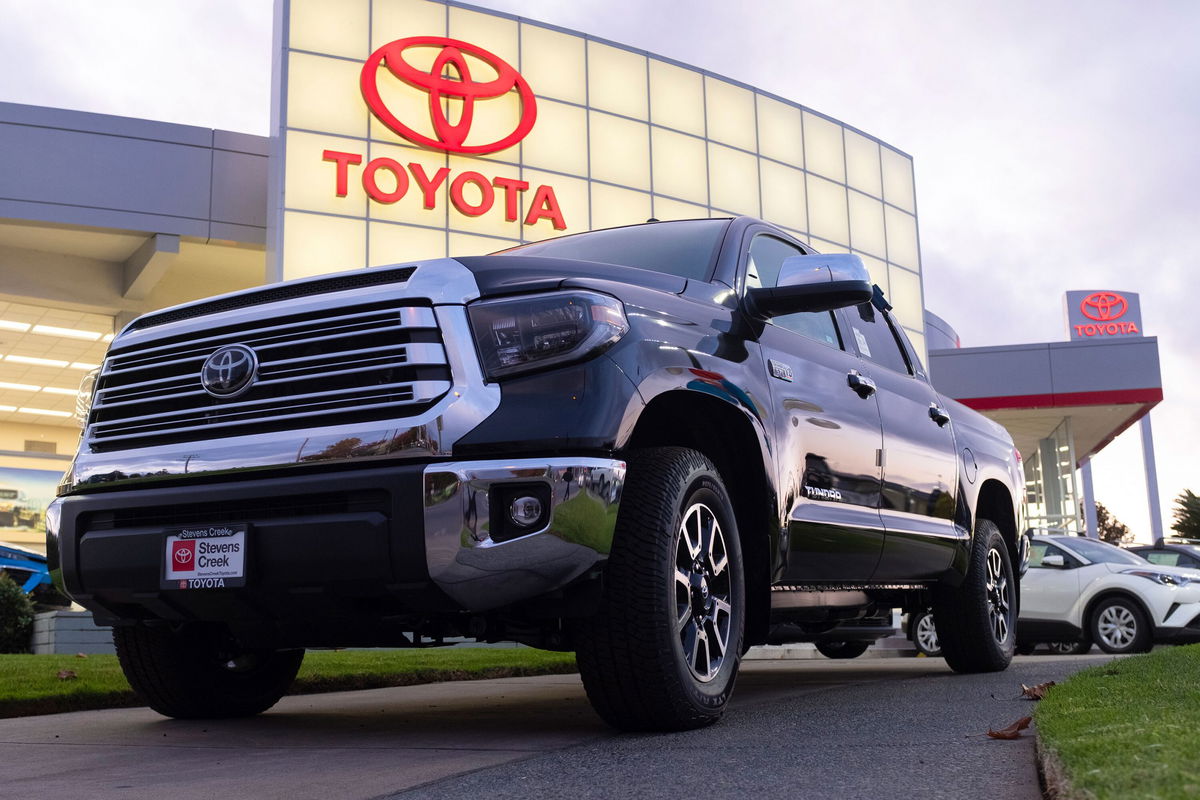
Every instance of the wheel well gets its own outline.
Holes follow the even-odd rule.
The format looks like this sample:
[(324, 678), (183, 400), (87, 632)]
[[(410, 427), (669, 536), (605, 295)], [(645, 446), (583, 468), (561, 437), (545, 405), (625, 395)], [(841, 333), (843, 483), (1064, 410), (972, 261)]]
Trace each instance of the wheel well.
[(1150, 625), (1152, 636), (1156, 622), (1150, 610), (1141, 599), (1131, 592), (1120, 589), (1111, 589), (1103, 592), (1091, 599), (1085, 608), (1081, 621), (1085, 636), (1091, 633), (1091, 618), (1097, 606), (1106, 600), (1118, 597), (1130, 601), (1139, 608)]
[(653, 399), (643, 411), (625, 448), (630, 449), (665, 446), (687, 447), (701, 452), (712, 461), (721, 475), (734, 507), (743, 557), (747, 600), (746, 641), (748, 645), (766, 641), (770, 610), (771, 535), (768, 521), (771, 516), (771, 485), (766, 478), (758, 437), (744, 414), (723, 401), (698, 392), (678, 390), (664, 393)]
[(1010, 558), (1016, 570), (1019, 557), (1017, 542), (1018, 531), (1012, 496), (1008, 488), (996, 480), (987, 480), (982, 485), (979, 492), (975, 514), (976, 519), (988, 519), (997, 525), (1010, 551)]

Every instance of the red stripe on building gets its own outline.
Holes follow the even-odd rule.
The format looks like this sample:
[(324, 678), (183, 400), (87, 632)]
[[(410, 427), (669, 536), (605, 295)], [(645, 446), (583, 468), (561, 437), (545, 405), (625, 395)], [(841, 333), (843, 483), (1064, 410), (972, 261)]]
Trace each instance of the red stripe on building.
[(1025, 395), (972, 398), (955, 398), (963, 404), (978, 411), (1010, 409), (1026, 409), (1089, 406), (1147, 404), (1154, 405), (1163, 400), (1162, 387), (1153, 388)]

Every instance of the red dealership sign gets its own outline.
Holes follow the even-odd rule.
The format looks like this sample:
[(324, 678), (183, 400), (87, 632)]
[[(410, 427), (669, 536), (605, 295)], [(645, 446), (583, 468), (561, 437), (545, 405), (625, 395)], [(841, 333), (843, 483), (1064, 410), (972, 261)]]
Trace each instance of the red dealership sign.
[[(527, 81), (507, 62), (485, 49), (460, 40), (430, 36), (416, 36), (391, 41), (371, 54), (361, 70), (359, 83), (363, 98), (372, 114), (395, 133), (420, 146), (469, 156), (495, 152), (516, 145), (530, 132), (536, 120), (536, 99)], [(366, 161), (362, 153), (325, 149), (321, 159), (334, 165), (333, 186), (336, 197), (349, 196), (352, 169), (370, 201), (386, 205), (397, 203), (409, 194), (420, 197), (424, 209), (436, 209), (439, 197), (448, 194), (450, 204), (464, 216), (479, 217), (500, 206), (506, 220), (532, 226), (545, 218), (558, 231), (567, 227), (553, 187), (501, 175), (490, 177), (472, 169), (454, 173), (448, 165), (430, 171), (416, 161), (405, 164), (383, 155)], [(519, 119), (511, 132), (490, 143), (467, 143), (479, 102), (519, 102)], [(402, 121), (385, 102), (380, 81), (397, 81), (428, 95), (428, 111), (434, 137), (416, 131), (417, 120)], [(416, 67), (407, 59), (414, 48), (439, 48), (428, 72)], [(490, 80), (475, 80), (468, 56), (497, 74)], [(451, 100), (460, 107), (457, 122), (451, 122), (446, 112)]]
[(1134, 293), (1105, 290), (1101, 291), (1071, 291), (1067, 293), (1068, 329), (1072, 340), (1091, 339), (1098, 337), (1127, 336), (1142, 336), (1139, 295)]
[[(525, 137), (532, 128), (536, 119), (536, 99), (529, 85), (515, 68), (489, 51), (466, 42), (442, 37), (419, 36), (396, 40), (377, 49), (365, 62), (360, 79), (362, 95), (373, 114), (390, 129), (410, 141), (428, 147), (462, 154), (485, 154), (511, 147)], [(518, 123), (511, 133), (491, 143), (469, 145), (465, 143), (474, 117), (476, 103), (500, 97), (514, 90), (518, 93), (521, 109)], [(437, 139), (421, 134), (395, 116), (382, 99), (379, 87), (381, 76), (389, 75), (427, 94), (430, 118)], [(414, 67), (404, 56), (408, 50), (420, 47), (441, 47), (429, 72)], [(488, 81), (473, 81), (466, 55), (477, 58), (497, 73), (497, 77)], [(461, 112), (457, 123), (451, 123), (446, 114), (445, 102), (448, 98), (462, 101)]]

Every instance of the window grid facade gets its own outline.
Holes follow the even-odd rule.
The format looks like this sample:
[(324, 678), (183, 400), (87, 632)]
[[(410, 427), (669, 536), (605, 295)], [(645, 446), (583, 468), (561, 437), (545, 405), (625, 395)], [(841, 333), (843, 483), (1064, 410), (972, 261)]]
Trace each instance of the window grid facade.
[[(346, 268), (488, 252), (557, 235), (646, 221), (746, 214), (767, 219), (824, 252), (850, 251), (861, 256), (920, 352), (924, 352), (922, 277), (911, 157), (880, 141), (804, 107), (704, 71), (595, 38), (503, 14), (435, 0), (292, 0), (282, 5), (288, 27), (282, 54), (284, 74), (279, 134), (284, 171), (278, 275), (289, 278)], [(447, 36), (483, 47), (516, 67), (531, 86), (538, 103), (538, 120), (525, 140), (499, 153), (466, 157), (413, 146), (373, 119), (357, 88), (363, 61), (380, 45), (416, 35)], [(488, 214), (467, 217), (451, 204), (444, 182), (430, 210), (414, 185), (393, 205), (370, 200), (351, 176), (347, 197), (333, 196), (335, 165), (321, 158), (324, 149), (362, 154), (362, 167), (379, 156), (420, 165), (430, 175), (441, 167), (517, 179), (554, 188), (567, 228), (556, 231), (548, 220), (522, 224), (534, 191), (521, 192), (516, 222), (506, 220), (499, 199)], [(419, 116), (422, 95), (389, 100)], [(475, 122), (502, 131), (512, 118), (501, 111), (495, 120)]]

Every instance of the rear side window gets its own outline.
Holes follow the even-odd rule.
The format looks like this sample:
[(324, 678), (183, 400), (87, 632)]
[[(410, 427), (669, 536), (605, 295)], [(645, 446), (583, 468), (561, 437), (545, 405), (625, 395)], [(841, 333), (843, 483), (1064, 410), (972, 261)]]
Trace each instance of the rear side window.
[(870, 302), (866, 302), (846, 311), (850, 326), (850, 335), (854, 340), (861, 355), (870, 361), (903, 374), (910, 374), (909, 366), (886, 313)]
[(1180, 554), (1168, 551), (1162, 552), (1138, 552), (1142, 555), (1152, 564), (1168, 566), (1180, 566)]

